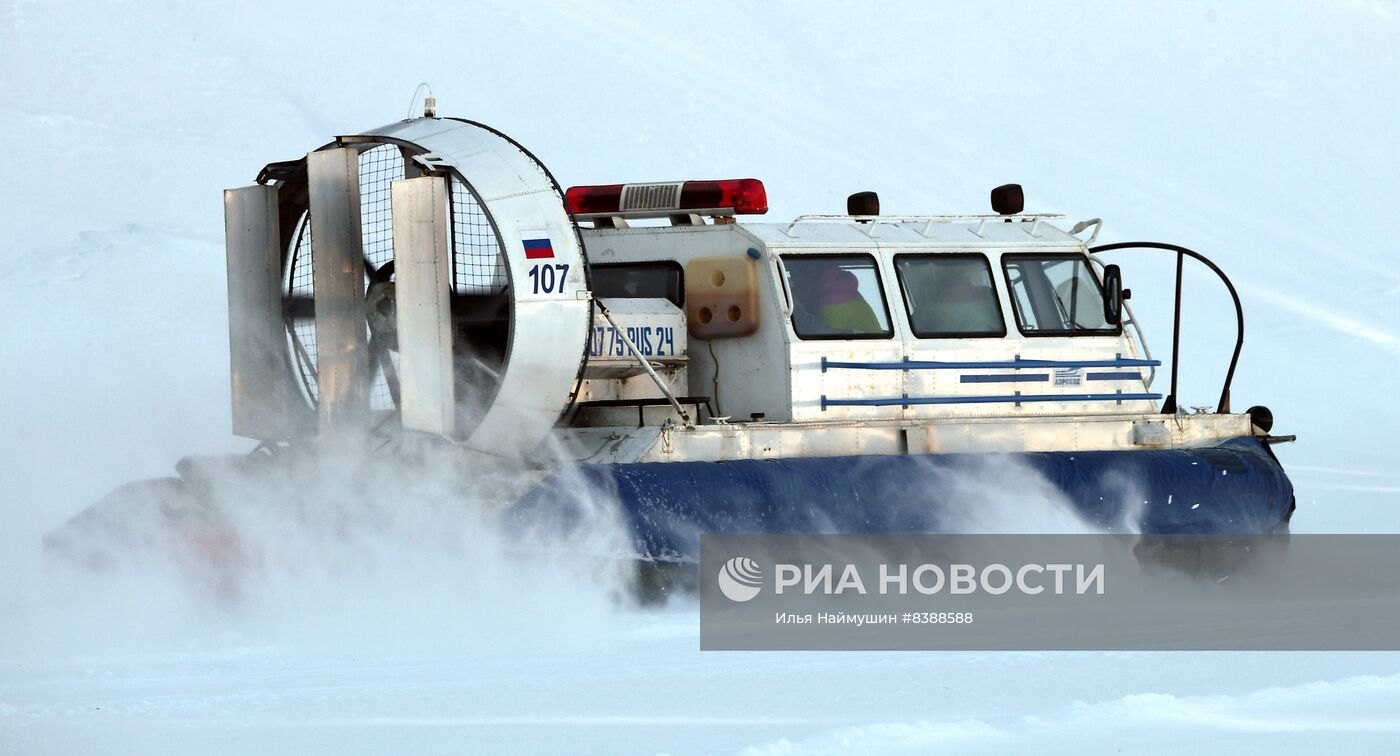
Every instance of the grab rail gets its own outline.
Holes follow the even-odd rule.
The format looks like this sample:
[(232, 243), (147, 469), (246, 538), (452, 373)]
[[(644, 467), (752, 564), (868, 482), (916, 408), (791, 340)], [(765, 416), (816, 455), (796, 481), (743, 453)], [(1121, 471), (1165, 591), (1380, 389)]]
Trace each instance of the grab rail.
[(1123, 401), (1146, 400), (1155, 401), (1163, 397), (1158, 393), (1126, 393), (1118, 392), (1113, 394), (1101, 393), (1067, 394), (1022, 394), (991, 396), (964, 396), (916, 397), (904, 396), (895, 398), (833, 399), (821, 395), (821, 411), (833, 406), (898, 406), (949, 404), (984, 403), (1013, 403), (1018, 406), (1023, 403), (1062, 401), (1117, 401), (1120, 405)]
[(1244, 340), (1244, 322), (1242, 306), (1237, 292), (1231, 281), (1217, 265), (1200, 253), (1178, 245), (1158, 242), (1124, 242), (1097, 246), (1087, 249), (1091, 254), (1131, 248), (1160, 249), (1177, 253), (1174, 319), (1173, 330), (1171, 389), (1162, 409), (1162, 414), (1177, 414), (1179, 351), (1184, 258), (1188, 256), (1199, 261), (1211, 269), (1225, 285), (1233, 301), (1237, 320), (1236, 341), (1217, 407), (1217, 414), (1228, 414), (1231, 386)]
[[(1119, 354), (1113, 360), (1052, 360), (1015, 358), (1008, 361), (969, 361), (961, 362), (912, 360), (908, 358), (895, 362), (843, 362), (821, 357), (821, 372), (836, 369), (871, 370), (1005, 369), (1038, 368), (1096, 368), (1155, 367), (1161, 364), (1159, 360), (1126, 358)], [(883, 398), (833, 399), (823, 394), (820, 399), (822, 411), (835, 406), (895, 406), (982, 403), (1014, 403), (1017, 407), (1023, 403), (1065, 401), (1108, 401), (1159, 400), (1163, 395), (1156, 393), (1125, 393), (1120, 390), (1114, 393), (1048, 394), (1023, 394), (1018, 391), (1010, 395), (980, 396), (907, 396)]]
[(1010, 361), (957, 362), (937, 361), (917, 361), (906, 358), (898, 362), (850, 362), (832, 361), (825, 357), (821, 357), (821, 372), (831, 369), (907, 370), (960, 369), (979, 369), (984, 368), (1007, 369), (1032, 368), (1124, 367), (1154, 367), (1162, 365), (1160, 360), (1124, 358), (1119, 354), (1112, 360), (1045, 360), (1016, 358)]
[(843, 221), (860, 223), (870, 237), (876, 236), (879, 224), (925, 223), (922, 231), (915, 229), (921, 236), (928, 237), (934, 223), (978, 223), (977, 228), (972, 232), (980, 238), (987, 222), (1031, 222), (1031, 235), (1038, 236), (1040, 222), (1044, 220), (1057, 220), (1065, 218), (1064, 214), (1046, 213), (1007, 215), (995, 214), (931, 215), (836, 215), (812, 214), (800, 216), (792, 221), (783, 232), (786, 236), (795, 237), (793, 232), (799, 224), (823, 221)]

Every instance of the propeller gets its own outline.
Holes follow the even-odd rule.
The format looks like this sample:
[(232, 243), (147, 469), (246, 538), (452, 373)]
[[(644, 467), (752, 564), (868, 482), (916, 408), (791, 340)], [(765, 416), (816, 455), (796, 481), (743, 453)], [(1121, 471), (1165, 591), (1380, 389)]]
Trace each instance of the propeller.
[[(400, 389), (396, 371), (390, 351), (397, 351), (395, 286), (393, 281), (394, 261), (390, 260), (378, 266), (366, 254), (362, 259), (365, 275), (366, 323), (369, 335), (368, 348), (372, 379), (375, 367), (383, 374), (395, 409), (400, 405)], [(304, 341), (298, 325), (315, 322), (315, 298), (304, 294), (286, 294), (282, 301), (282, 315), (286, 331), (297, 359), (311, 390), (318, 380), (316, 360)]]
[(400, 385), (390, 352), (398, 350), (397, 333), (397, 313), (395, 285), (393, 281), (394, 263), (392, 258), (377, 269), (367, 257), (364, 261), (367, 281), (366, 300), (366, 317), (370, 335), (368, 346), (372, 366), (377, 365), (383, 375), (392, 401), (396, 409), (401, 406)]

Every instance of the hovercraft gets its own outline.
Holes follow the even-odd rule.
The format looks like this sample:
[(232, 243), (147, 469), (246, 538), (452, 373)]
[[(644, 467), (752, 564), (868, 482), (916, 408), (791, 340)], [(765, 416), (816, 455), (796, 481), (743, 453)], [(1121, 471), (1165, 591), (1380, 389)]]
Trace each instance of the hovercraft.
[[(768, 210), (764, 185), (752, 178), (580, 186), (565, 191), (535, 157), (505, 134), (473, 121), (427, 116), (336, 139), (298, 159), (266, 165), (252, 186), (225, 191), (233, 432), (260, 442), (258, 457), (225, 464), (275, 475), (279, 458), (346, 439), (427, 439), (447, 450), (525, 459), (546, 445), (568, 459), (509, 504), (511, 516), (527, 522), (583, 488), (617, 503), (639, 561), (691, 562), (703, 533), (945, 532), (962, 514), (958, 483), (966, 470), (1029, 469), (1060, 493), (1084, 520), (1104, 529), (1136, 528), (1145, 533), (1265, 533), (1286, 530), (1294, 505), (1293, 488), (1272, 451), (1272, 413), (1260, 406), (1233, 413), (1229, 391), (1243, 341), (1243, 314), (1221, 394), (1213, 410), (1186, 412), (1177, 402), (1181, 267), (1202, 262), (1235, 291), (1216, 266), (1195, 251), (1158, 242), (1095, 246), (1097, 219), (1061, 229), (1062, 216), (1025, 213), (1019, 185), (992, 191), (992, 215), (882, 216), (873, 193), (852, 194), (846, 215), (808, 215), (783, 223), (751, 222)], [(1177, 307), (1169, 390), (1156, 389), (1157, 367), (1129, 305), (1120, 269), (1101, 257), (1131, 247), (1176, 255)], [(193, 491), (201, 464), (186, 462), (169, 484)], [(100, 513), (90, 510), (50, 538), (50, 547)], [(228, 544), (200, 526), (207, 548)]]

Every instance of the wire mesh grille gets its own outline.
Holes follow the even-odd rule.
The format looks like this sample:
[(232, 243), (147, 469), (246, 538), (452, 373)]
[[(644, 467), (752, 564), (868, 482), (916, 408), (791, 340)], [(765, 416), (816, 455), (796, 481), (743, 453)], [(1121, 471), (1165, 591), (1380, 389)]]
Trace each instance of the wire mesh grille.
[[(292, 359), (300, 384), (309, 400), (314, 404), (317, 400), (316, 360), (316, 337), (312, 313), (308, 310), (298, 310), (286, 315), (289, 348), (292, 352)], [(302, 215), (292, 243), (285, 275), (285, 298), (293, 302), (311, 300), (313, 293), (312, 268), (312, 225), (309, 211)]]
[(376, 269), (393, 259), (391, 197), (391, 182), (405, 177), (404, 160), (400, 150), (396, 145), (382, 144), (359, 154), (362, 242), (366, 263), (366, 274), (372, 273), (370, 266)]
[(464, 183), (454, 176), (450, 184), (454, 288), (458, 294), (494, 294), (504, 292), (507, 287), (508, 277), (495, 232), (482, 209)]
[[(449, 187), (454, 291), (462, 295), (503, 293), (509, 288), (508, 276), (494, 228), (484, 211), (461, 179), (452, 176)], [(405, 159), (397, 145), (380, 144), (359, 154), (361, 213), (361, 231), (367, 286), (374, 274), (393, 259), (393, 236), (390, 182), (405, 177)], [(288, 347), (305, 396), (314, 404), (317, 400), (315, 323), (309, 308), (293, 308), (287, 318)], [(284, 277), (284, 292), (288, 300), (310, 302), (314, 296), (312, 244), (313, 224), (309, 211), (303, 213), (291, 242)], [(382, 364), (372, 365), (371, 409), (392, 411), (395, 407), (389, 383), (398, 373), (399, 357), (396, 350), (383, 350), (378, 353), (390, 362), (388, 377)]]
[[(393, 238), (391, 206), (391, 182), (405, 177), (404, 159), (398, 146), (383, 144), (362, 152), (359, 156), (362, 242), (367, 278), (373, 278), (375, 272), (393, 259)], [(393, 410), (395, 406), (389, 383), (391, 379), (396, 381), (399, 357), (397, 350), (377, 349), (371, 344), (370, 355), (373, 378), (370, 397), (371, 409)], [(381, 363), (387, 359), (388, 365)]]

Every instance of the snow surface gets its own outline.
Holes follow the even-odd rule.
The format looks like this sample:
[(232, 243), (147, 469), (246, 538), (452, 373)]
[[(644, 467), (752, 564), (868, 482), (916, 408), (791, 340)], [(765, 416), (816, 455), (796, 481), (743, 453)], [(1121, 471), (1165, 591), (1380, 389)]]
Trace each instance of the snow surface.
[[(298, 156), (331, 137), (403, 118), (414, 85), (430, 80), (442, 112), (486, 121), (525, 143), (565, 184), (753, 176), (766, 181), (775, 219), (842, 210), (848, 192), (876, 189), (888, 213), (982, 211), (991, 185), (1024, 183), (1030, 209), (1106, 219), (1103, 240), (1162, 239), (1201, 249), (1230, 271), (1243, 296), (1249, 328), (1233, 404), (1266, 403), (1299, 443), (1278, 450), (1299, 491), (1294, 532), (1400, 532), (1400, 471), (1392, 429), (1400, 418), (1400, 243), (1395, 235), (1400, 168), (1400, 5), (1393, 1), (1132, 4), (848, 5), (425, 3), (107, 3), (49, 1), (0, 6), (0, 132), (9, 135), (0, 218), (0, 386), (4, 397), (0, 505), (0, 753), (711, 752), (791, 753), (1226, 750), (1249, 752), (1394, 749), (1400, 742), (1400, 655), (1352, 653), (700, 653), (694, 604), (642, 611), (615, 607), (613, 582), (548, 561), (523, 569), (480, 532), (467, 558), (449, 548), (474, 532), (454, 529), (433, 549), (414, 540), (442, 522), (408, 516), (348, 552), (306, 536), (302, 560), (273, 565), (234, 609), (202, 599), (172, 569), (131, 572), (100, 583), (42, 568), (39, 538), (122, 481), (167, 475), (180, 456), (247, 450), (229, 431), (220, 189), (248, 184), (265, 162)], [(1182, 366), (1183, 404), (1212, 404), (1229, 350), (1229, 303), (1207, 277), (1189, 275)], [(1168, 351), (1170, 260), (1119, 258), (1157, 353)]]

